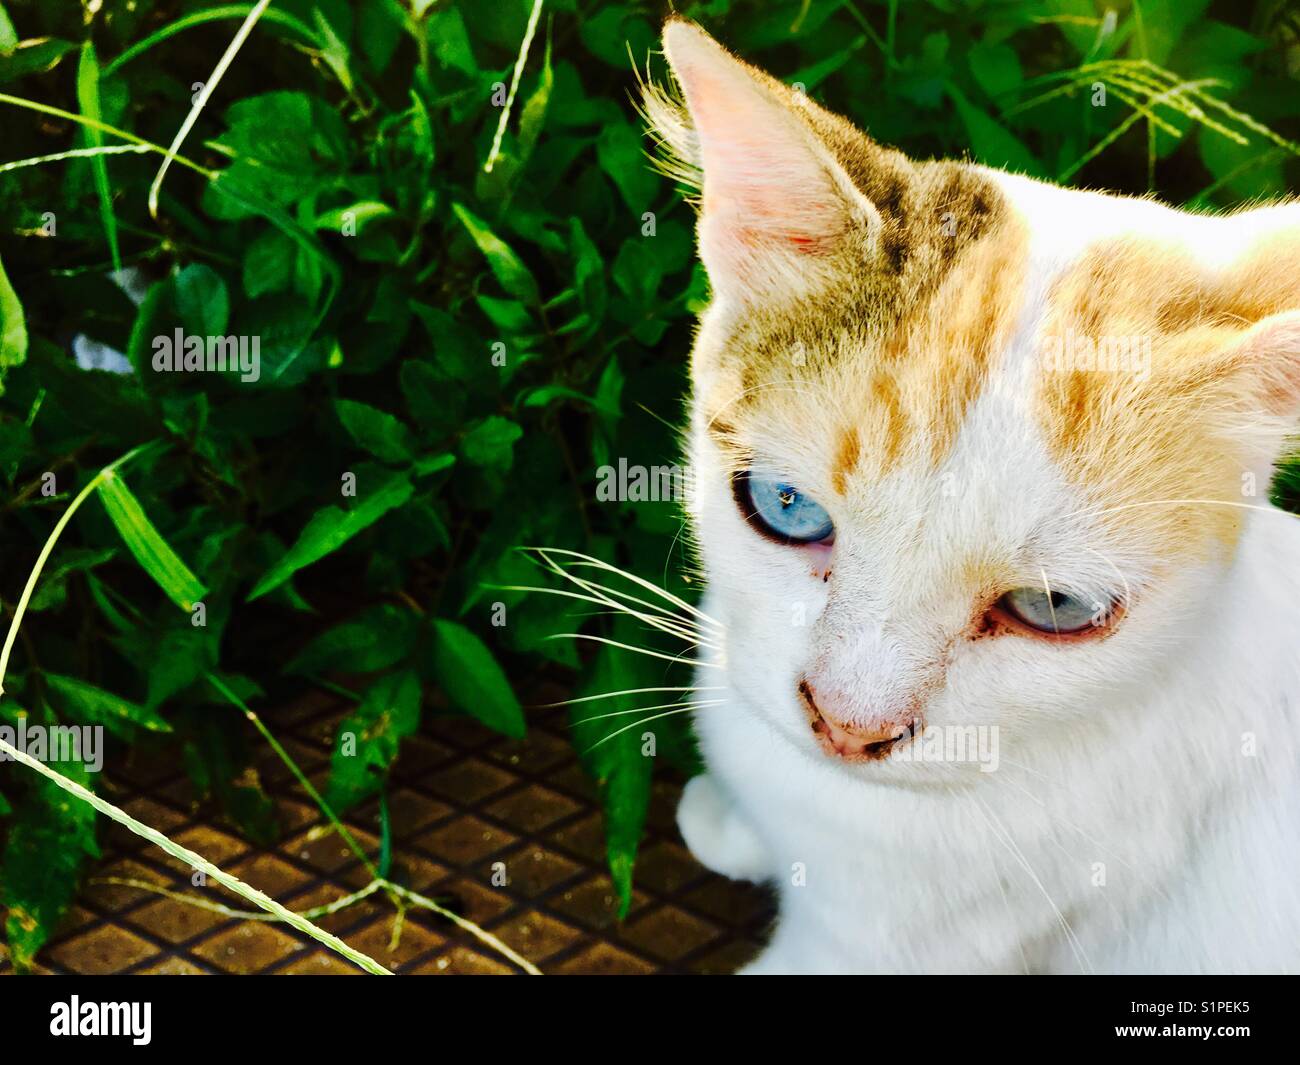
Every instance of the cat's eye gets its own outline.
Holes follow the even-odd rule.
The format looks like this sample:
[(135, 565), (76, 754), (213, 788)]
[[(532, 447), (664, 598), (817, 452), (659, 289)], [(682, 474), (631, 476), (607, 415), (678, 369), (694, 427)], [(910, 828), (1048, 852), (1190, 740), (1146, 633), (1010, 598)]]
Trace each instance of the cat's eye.
[(1005, 593), (996, 605), (1004, 612), (1028, 627), (1048, 634), (1061, 635), (1076, 634), (1101, 625), (1105, 611), (1092, 600), (1058, 590), (1049, 591), (1043, 587), (1020, 587)]
[(833, 522), (825, 509), (794, 485), (780, 478), (747, 471), (736, 475), (733, 486), (737, 502), (747, 520), (761, 532), (784, 543), (804, 544), (827, 541), (834, 532)]

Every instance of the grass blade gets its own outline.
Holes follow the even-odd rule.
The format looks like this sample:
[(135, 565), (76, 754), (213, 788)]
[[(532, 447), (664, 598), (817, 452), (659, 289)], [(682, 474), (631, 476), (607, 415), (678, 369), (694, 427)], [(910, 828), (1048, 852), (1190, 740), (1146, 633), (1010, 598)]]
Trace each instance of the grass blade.
[[(100, 70), (93, 43), (87, 40), (82, 49), (78, 68), (76, 88), (79, 108), (84, 116), (97, 123), (102, 120), (100, 102)], [(89, 159), (99, 200), (101, 218), (114, 270), (122, 270), (122, 264), (118, 240), (116, 219), (113, 211), (111, 190), (108, 179), (106, 162), (102, 154), (96, 154)], [(93, 126), (86, 126), (84, 134), (89, 148), (97, 149), (103, 146), (102, 132)]]
[[(103, 75), (108, 76), (153, 47), (185, 30), (214, 21), (247, 17), (252, 10), (252, 4), (233, 4), (197, 11), (168, 23), (147, 37), (132, 45), (110, 62), (103, 70)], [(322, 48), (324, 43), (309, 26), (290, 14), (270, 9), (262, 16), (265, 22), (278, 25), (294, 32), (315, 48)]]
[(127, 546), (142, 566), (174, 603), (187, 612), (206, 594), (206, 589), (158, 532), (131, 491), (115, 472), (110, 471), (100, 481), (99, 494), (108, 514)]
[(203, 85), (191, 109), (168, 149), (148, 192), (148, 205), (150, 216), (157, 219), (158, 195), (165, 176), (180, 147), (243, 44), (269, 4), (271, 0), (259, 0), (240, 26), (230, 44)]

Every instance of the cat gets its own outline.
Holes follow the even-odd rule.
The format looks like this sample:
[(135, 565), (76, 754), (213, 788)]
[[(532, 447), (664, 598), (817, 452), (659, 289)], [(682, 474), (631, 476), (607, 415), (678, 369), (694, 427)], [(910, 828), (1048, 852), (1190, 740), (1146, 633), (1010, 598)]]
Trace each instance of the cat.
[(700, 606), (724, 634), (698, 671), (720, 700), (694, 716), (707, 771), (688, 782), (677, 815), (684, 840), (702, 864), (725, 876), (775, 885), (780, 911), (768, 945), (743, 973), (1300, 971), (1300, 523), (1268, 502), (1268, 485), (1300, 416), (1300, 203), (1285, 203), (1211, 217), (1132, 198), (1063, 188), (965, 161), (912, 161), (731, 54), (695, 24), (677, 17), (666, 24), (663, 45), (676, 89), (647, 85), (643, 104), (667, 171), (698, 190), (698, 250), (712, 289), (691, 353), (690, 516), (708, 586)]

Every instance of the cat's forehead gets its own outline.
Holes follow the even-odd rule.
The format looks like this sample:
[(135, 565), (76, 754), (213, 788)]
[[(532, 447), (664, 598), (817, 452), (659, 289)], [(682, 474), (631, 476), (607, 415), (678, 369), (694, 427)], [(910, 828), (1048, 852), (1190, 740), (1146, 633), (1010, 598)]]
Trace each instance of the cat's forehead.
[(722, 438), (815, 440), (833, 456), (835, 488), (842, 493), (851, 477), (879, 479), (901, 464), (921, 460), (932, 469), (951, 451), (959, 427), (970, 405), (994, 375), (997, 362), (1011, 338), (1024, 303), (1030, 237), (1023, 221), (992, 180), (972, 166), (936, 162), (878, 176), (871, 187), (881, 214), (880, 254), (868, 260), (843, 259), (831, 283), (799, 300), (745, 308), (744, 314), (707, 320), (696, 353), (715, 370), (696, 376), (705, 393), (696, 397)]
[[(717, 344), (716, 372), (697, 376), (705, 391), (697, 397), (722, 440), (739, 452), (772, 452), (825, 493), (845, 498), (876, 485), (896, 471), (933, 479), (963, 447), (977, 451), (988, 470), (998, 459), (998, 433), (1009, 469), (1028, 440), (1048, 455), (1059, 478), (1075, 488), (1079, 504), (1108, 509), (1120, 533), (1173, 549), (1211, 538), (1231, 543), (1241, 515), (1225, 505), (1193, 516), (1151, 503), (1158, 498), (1218, 498), (1235, 487), (1244, 470), (1225, 418), (1249, 419), (1247, 397), (1233, 395), (1232, 365), (1206, 362), (1211, 352), (1231, 350), (1255, 321), (1296, 305), (1300, 250), (1292, 228), (1258, 222), (1230, 230), (1232, 219), (1189, 216), (1152, 203), (1053, 189), (964, 166), (964, 178), (945, 167), (918, 189), (886, 198), (887, 215), (918, 244), (866, 269), (847, 268), (820, 293), (784, 306), (760, 307), (701, 338), (701, 347)], [(980, 428), (970, 422), (980, 397), (991, 397), (1002, 421)], [(947, 219), (938, 208), (957, 201), (956, 186), (973, 214)], [(966, 240), (944, 242), (947, 223), (970, 230)]]

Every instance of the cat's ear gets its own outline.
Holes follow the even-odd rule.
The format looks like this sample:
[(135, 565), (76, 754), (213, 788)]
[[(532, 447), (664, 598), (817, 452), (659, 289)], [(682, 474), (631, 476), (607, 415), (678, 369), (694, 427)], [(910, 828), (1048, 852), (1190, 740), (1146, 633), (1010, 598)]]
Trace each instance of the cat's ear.
[(799, 111), (813, 106), (799, 93), (738, 61), (695, 24), (675, 18), (666, 25), (663, 38), (666, 56), (685, 100), (685, 113), (662, 92), (648, 91), (645, 107), (657, 134), (675, 156), (674, 173), (700, 182), (699, 252), (718, 295), (739, 301), (798, 291), (851, 237), (867, 241), (880, 224), (879, 216)]
[(1292, 421), (1300, 419), (1300, 309), (1271, 315), (1252, 326), (1233, 353), (1234, 360), (1249, 372), (1258, 383), (1257, 392), (1267, 413)]

